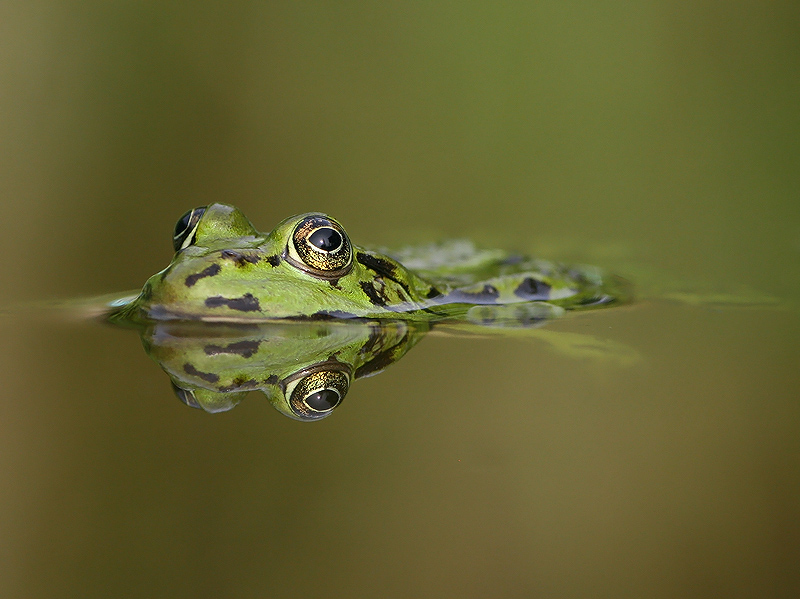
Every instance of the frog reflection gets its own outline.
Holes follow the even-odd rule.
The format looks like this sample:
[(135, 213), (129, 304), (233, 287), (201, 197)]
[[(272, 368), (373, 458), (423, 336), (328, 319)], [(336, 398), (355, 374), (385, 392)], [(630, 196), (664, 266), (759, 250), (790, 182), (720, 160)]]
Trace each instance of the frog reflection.
[(353, 244), (340, 222), (322, 213), (308, 213), (288, 218), (267, 234), (257, 231), (241, 211), (230, 205), (213, 204), (190, 210), (178, 220), (173, 238), (174, 255), (168, 267), (149, 278), (139, 294), (109, 303), (108, 321), (141, 327), (145, 348), (170, 376), (177, 394), (187, 404), (213, 413), (233, 408), (249, 390), (262, 390), (277, 409), (294, 418), (313, 421), (327, 415), (341, 403), (353, 380), (381, 370), (400, 358), (433, 326), (449, 325), (483, 330), (530, 329), (567, 312), (605, 307), (630, 301), (628, 283), (590, 266), (570, 266), (495, 250), (479, 250), (468, 241), (454, 241), (385, 253)]
[(305, 421), (319, 420), (331, 414), (343, 401), (353, 381), (379, 372), (402, 357), (426, 333), (426, 328), (403, 321), (339, 321), (279, 322), (249, 325), (221, 325), (169, 321), (154, 323), (140, 331), (146, 351), (170, 377), (176, 395), (187, 405), (213, 413), (232, 409), (252, 390), (261, 390), (277, 410), (294, 419)]

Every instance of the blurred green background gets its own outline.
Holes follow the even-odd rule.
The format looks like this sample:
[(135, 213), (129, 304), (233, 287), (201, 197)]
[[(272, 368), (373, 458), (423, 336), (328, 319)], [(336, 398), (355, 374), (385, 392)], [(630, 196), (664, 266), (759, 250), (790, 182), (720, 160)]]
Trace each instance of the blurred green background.
[[(633, 253), (691, 276), (747, 277), (774, 292), (798, 292), (797, 276), (777, 281), (765, 266), (797, 257), (800, 241), (798, 171), (800, 42), (797, 3), (618, 3), (341, 2), (337, 3), (144, 3), (140, 2), (4, 3), (1, 9), (2, 196), (11, 211), (2, 222), (2, 253), (37, 239), (36, 246), (3, 269), (3, 291), (24, 296), (87, 293), (134, 287), (170, 258), (169, 234), (176, 218), (190, 207), (216, 201), (235, 203), (264, 231), (288, 215), (312, 209), (329, 211), (342, 220), (357, 240), (389, 243), (393, 230), (493, 236), (526, 249), (542, 237), (572, 237), (591, 242), (623, 241)], [(81, 256), (65, 277), (70, 258)]]
[[(721, 290), (749, 286), (796, 306), (800, 290), (800, 10), (797, 2), (310, 2), (270, 3), (26, 2), (0, 2), (0, 253), (0, 302), (5, 304), (135, 289), (170, 260), (173, 222), (190, 207), (218, 201), (235, 204), (263, 231), (291, 214), (321, 209), (341, 220), (356, 243), (396, 244), (449, 236), (574, 259), (635, 262), (674, 280), (699, 281)], [(170, 397), (166, 378), (145, 358), (132, 335), (99, 327), (8, 317), (2, 319), (3, 412), (0, 419), (0, 593), (5, 597), (210, 596), (707, 597), (796, 597), (800, 592), (800, 359), (797, 311), (718, 311), (654, 303), (555, 324), (552, 329), (610, 336), (643, 356), (633, 370), (581, 362), (520, 341), (428, 339), (391, 370), (356, 387), (336, 416), (315, 426), (296, 425), (253, 398), (219, 418), (195, 414)]]

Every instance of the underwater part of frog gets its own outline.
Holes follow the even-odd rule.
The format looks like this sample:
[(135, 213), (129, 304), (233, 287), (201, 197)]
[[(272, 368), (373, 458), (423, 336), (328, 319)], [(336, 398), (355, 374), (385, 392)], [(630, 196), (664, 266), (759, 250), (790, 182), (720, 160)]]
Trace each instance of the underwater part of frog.
[[(109, 318), (115, 322), (145, 322), (157, 320), (200, 320), (210, 322), (237, 322), (275, 319), (364, 318), (405, 319), (424, 322), (460, 321), (489, 326), (495, 321), (516, 322), (521, 326), (559, 315), (562, 311), (605, 306), (630, 300), (630, 290), (626, 281), (606, 276), (595, 267), (572, 267), (497, 251), (478, 250), (466, 242), (451, 242), (429, 247), (427, 254), (399, 252), (397, 258), (408, 257), (413, 269), (388, 253), (372, 251), (352, 244), (342, 225), (322, 213), (308, 213), (286, 219), (269, 234), (259, 233), (237, 208), (221, 204), (214, 204), (187, 212), (176, 225), (174, 240), (175, 256), (168, 267), (148, 280), (138, 297), (121, 306), (114, 307)], [(502, 306), (528, 306), (515, 312)]]
[(260, 390), (275, 408), (286, 416), (303, 421), (315, 421), (330, 415), (343, 401), (353, 381), (378, 373), (402, 357), (427, 332), (428, 326), (405, 321), (382, 321), (353, 320), (349, 321), (287, 321), (240, 325), (169, 321), (156, 322), (140, 330), (145, 351), (169, 376), (176, 395), (185, 404), (212, 413), (230, 410), (238, 404), (249, 391)]

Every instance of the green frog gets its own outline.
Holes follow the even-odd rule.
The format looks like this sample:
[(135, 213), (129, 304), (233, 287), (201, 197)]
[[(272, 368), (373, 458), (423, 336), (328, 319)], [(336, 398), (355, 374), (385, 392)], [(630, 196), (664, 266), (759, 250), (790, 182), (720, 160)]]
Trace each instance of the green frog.
[(261, 391), (279, 412), (295, 420), (314, 421), (327, 417), (341, 404), (354, 381), (377, 374), (398, 360), (426, 334), (428, 325), (404, 321), (372, 321), (358, 319), (354, 320), (298, 321), (273, 321), (262, 323), (215, 323), (172, 321), (153, 322), (140, 330), (145, 351), (169, 375), (175, 395), (186, 405), (212, 413), (231, 410), (251, 391)]
[[(623, 280), (606, 276), (594, 267), (572, 267), (497, 250), (480, 250), (468, 241), (458, 240), (390, 252), (371, 250), (353, 244), (340, 222), (322, 213), (309, 213), (285, 219), (271, 233), (259, 233), (238, 209), (221, 203), (189, 210), (178, 221), (172, 238), (175, 252), (171, 265), (148, 280), (139, 294), (110, 302), (111, 313), (106, 315), (112, 322), (137, 326), (146, 351), (169, 376), (176, 396), (189, 406), (211, 412), (230, 411), (251, 391), (261, 391), (278, 411), (296, 420), (313, 421), (327, 417), (341, 404), (353, 381), (380, 372), (398, 360), (435, 326), (487, 330), (530, 328), (569, 311), (608, 306), (629, 300), (629, 288)], [(563, 332), (548, 340), (569, 354), (598, 356), (620, 355), (619, 350), (581, 335), (577, 340)], [(541, 331), (525, 331), (527, 337)]]
[(466, 241), (454, 241), (391, 253), (371, 250), (353, 244), (341, 224), (323, 213), (308, 213), (288, 218), (268, 234), (258, 232), (239, 209), (222, 203), (191, 209), (178, 220), (173, 237), (175, 254), (170, 265), (147, 281), (139, 295), (113, 304), (110, 319), (115, 322), (140, 324), (156, 321), (195, 321), (228, 323), (261, 322), (277, 319), (388, 319), (430, 324), (444, 322), (496, 327), (532, 325), (559, 316), (565, 311), (609, 306), (630, 300), (630, 288), (624, 280), (604, 275), (598, 268), (569, 266), (494, 250), (479, 250)]

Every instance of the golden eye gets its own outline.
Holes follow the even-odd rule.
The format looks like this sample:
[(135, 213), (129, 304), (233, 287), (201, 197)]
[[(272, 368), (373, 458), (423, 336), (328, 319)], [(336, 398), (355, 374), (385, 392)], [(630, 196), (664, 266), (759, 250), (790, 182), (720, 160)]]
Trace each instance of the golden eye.
[(195, 235), (200, 219), (206, 210), (206, 206), (202, 206), (188, 211), (180, 218), (176, 224), (173, 237), (173, 247), (176, 252), (194, 243)]
[(349, 388), (349, 375), (341, 369), (320, 369), (318, 370), (304, 371), (300, 376), (286, 383), (284, 391), (284, 395), (294, 416), (302, 420), (317, 420), (328, 416), (343, 400)]
[(331, 279), (338, 278), (348, 273), (352, 267), (352, 248), (349, 240), (344, 230), (339, 223), (322, 214), (308, 216), (300, 221), (295, 228), (287, 248), (287, 260), (295, 266), (317, 277)]

